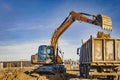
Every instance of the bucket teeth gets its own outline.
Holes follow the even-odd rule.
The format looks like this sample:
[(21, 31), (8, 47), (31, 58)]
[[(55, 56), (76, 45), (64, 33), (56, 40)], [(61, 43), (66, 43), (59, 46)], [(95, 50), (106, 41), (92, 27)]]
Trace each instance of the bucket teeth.
[(104, 30), (112, 31), (112, 27), (110, 26), (106, 26), (102, 27)]

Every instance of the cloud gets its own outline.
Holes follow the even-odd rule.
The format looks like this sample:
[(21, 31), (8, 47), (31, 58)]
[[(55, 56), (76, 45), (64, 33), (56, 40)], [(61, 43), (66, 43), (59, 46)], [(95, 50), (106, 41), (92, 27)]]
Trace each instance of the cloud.
[(20, 44), (20, 43), (9, 45), (4, 46), (0, 46), (0, 59), (1, 61), (12, 60), (18, 60), (23, 59), (30, 60), (31, 55), (36, 53), (38, 50), (37, 50), (39, 45), (46, 44), (44, 45), (48, 45), (49, 44), (49, 40), (47, 39), (45, 40), (40, 40), (40, 43), (39, 41), (35, 42), (29, 42)]
[[(0, 61), (4, 61), (8, 60), (6, 61), (13, 60), (22, 60), (20, 59), (25, 60), (30, 60), (31, 56), (31, 55), (35, 54), (38, 50), (38, 47), (41, 45), (49, 45), (49, 40), (47, 39), (45, 40), (40, 40), (40, 43), (39, 41), (35, 42), (30, 42), (19, 44), (12, 45), (0, 46)], [(75, 56), (77, 56), (76, 53), (76, 48), (79, 46), (71, 44), (70, 44), (68, 40), (60, 40), (59, 43), (60, 48), (61, 48), (64, 53), (64, 59), (70, 59), (68, 58), (75, 59), (79, 59)]]
[[(36, 51), (36, 48), (37, 44), (21, 44), (17, 45), (5, 46), (0, 46), (0, 53), (1, 57), (0, 55), (0, 61), (3, 57), (5, 59), (2, 61), (7, 60), (15, 60), (18, 59), (16, 60), (20, 59), (18, 60), (23, 59), (29, 59), (28, 56), (30, 57), (29, 53), (30, 54), (32, 54), (32, 52)], [(10, 59), (8, 59), (9, 56)]]
[(8, 11), (12, 11), (13, 9), (13, 8), (10, 4), (6, 3), (1, 3), (0, 6), (4, 9), (2, 10)]
[(11, 27), (8, 27), (8, 28), (1, 31), (0, 32), (4, 32), (8, 31), (11, 32), (25, 30), (25, 31), (34, 30), (40, 30), (44, 29), (43, 26), (43, 25), (36, 23), (27, 22), (25, 23), (16, 23), (11, 25)]
[(64, 51), (64, 59), (69, 59), (78, 60), (79, 58), (79, 56), (77, 54), (77, 48), (81, 46), (79, 45), (80, 43), (77, 45), (76, 45), (70, 42), (72, 41), (68, 40), (60, 40), (59, 42), (59, 46), (61, 49), (63, 53)]

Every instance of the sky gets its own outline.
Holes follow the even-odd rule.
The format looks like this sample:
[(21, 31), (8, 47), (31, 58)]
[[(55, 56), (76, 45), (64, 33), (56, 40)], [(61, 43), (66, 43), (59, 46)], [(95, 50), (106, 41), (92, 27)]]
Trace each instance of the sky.
[[(56, 28), (58, 28), (69, 14), (71, 11), (82, 12), (91, 14), (95, 15), (99, 14), (103, 14), (111, 17), (112, 21), (113, 29), (111, 33), (111, 37), (116, 38), (120, 38), (120, 20), (119, 16), (120, 10), (119, 0), (0, 0), (0, 61), (13, 60), (30, 60), (31, 56), (32, 55), (36, 53), (37, 53), (38, 49), (39, 46), (44, 44), (48, 45), (50, 44), (50, 40)], [(59, 46), (64, 53), (64, 59), (79, 59), (79, 56), (75, 53), (77, 53), (77, 48), (81, 46), (81, 40), (85, 39), (86, 40), (90, 38), (90, 35), (93, 35), (95, 38), (98, 31), (105, 31), (100, 28), (100, 27), (86, 23), (77, 21), (75, 21), (70, 27), (70, 28), (65, 31), (61, 36), (58, 43)]]

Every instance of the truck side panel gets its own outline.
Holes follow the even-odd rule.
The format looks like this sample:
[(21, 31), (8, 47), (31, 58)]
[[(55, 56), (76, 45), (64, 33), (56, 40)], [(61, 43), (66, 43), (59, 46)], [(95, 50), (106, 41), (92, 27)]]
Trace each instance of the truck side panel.
[(120, 39), (116, 39), (110, 38), (111, 39), (93, 38), (93, 37), (91, 38), (82, 45), (80, 51), (80, 62), (84, 63), (99, 62), (97, 63), (101, 62), (105, 62), (114, 63), (114, 62), (116, 63), (120, 63)]
[(120, 61), (120, 39), (116, 41), (116, 50), (115, 50), (117, 54), (116, 59), (118, 61)]
[(94, 48), (93, 52), (94, 52), (93, 56), (93, 60), (96, 61), (103, 61), (103, 48), (102, 50), (103, 44), (102, 45), (103, 41), (101, 39), (97, 39), (95, 40), (94, 38), (93, 43), (93, 48)]

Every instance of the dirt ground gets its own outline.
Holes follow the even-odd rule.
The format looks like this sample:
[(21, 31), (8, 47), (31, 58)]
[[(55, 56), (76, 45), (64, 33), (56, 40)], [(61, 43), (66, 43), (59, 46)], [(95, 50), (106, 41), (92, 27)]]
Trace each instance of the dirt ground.
[(47, 74), (42, 74), (42, 75), (34, 73), (30, 75), (30, 74), (29, 70), (21, 69), (7, 69), (5, 70), (0, 70), (0, 80), (80, 80), (79, 77), (79, 71), (68, 70), (66, 74), (53, 74), (55, 75), (51, 74), (49, 74), (45, 75)]

